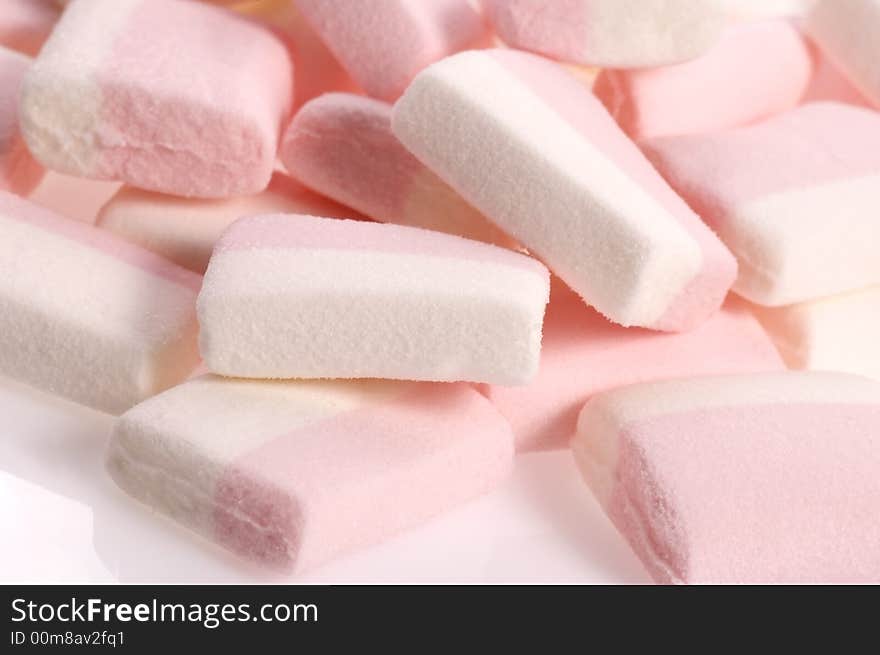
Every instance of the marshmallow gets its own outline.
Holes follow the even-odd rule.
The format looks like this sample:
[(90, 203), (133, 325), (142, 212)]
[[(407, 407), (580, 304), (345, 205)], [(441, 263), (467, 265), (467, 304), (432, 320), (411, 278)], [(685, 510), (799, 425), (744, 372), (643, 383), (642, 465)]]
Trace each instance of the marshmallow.
[(97, 216), (101, 209), (121, 187), (119, 183), (68, 176), (48, 171), (38, 186), (27, 198), (33, 202), (59, 215), (95, 225)]
[(287, 176), (276, 172), (266, 190), (258, 194), (222, 200), (187, 199), (143, 191), (130, 187), (121, 188), (101, 210), (97, 220), (99, 226), (195, 272), (204, 273), (215, 243), (225, 229), (240, 217), (270, 213), (304, 213), (340, 218), (360, 218), (357, 213), (309, 191)]
[(510, 239), (472, 207), (406, 150), (391, 131), (391, 106), (381, 101), (348, 94), (328, 94), (311, 101), (298, 112), (282, 139), (280, 156), (287, 170), (305, 185), (348, 206), (353, 207), (375, 220), (436, 230), (502, 245), (510, 244)]
[(19, 124), (19, 99), (21, 82), (31, 62), (29, 58), (0, 46), (0, 190), (12, 192), (21, 195), (27, 194), (38, 185), (44, 174), (43, 169), (31, 156), (20, 133)]
[(719, 307), (736, 274), (735, 260), (715, 236), (668, 186), (616, 124), (598, 100), (576, 79), (547, 59), (515, 51), (496, 50), (461, 53), (432, 66), (421, 73), (395, 107), (391, 127), (406, 147), (478, 209), (540, 258), (589, 304), (616, 323), (674, 331), (695, 327)]
[(240, 3), (232, 8), (271, 27), (283, 37), (289, 48), (296, 68), (295, 107), (299, 107), (307, 101), (324, 93), (332, 91), (357, 91), (357, 86), (319, 37), (304, 19), (293, 0), (267, 0), (263, 2)]
[(806, 29), (826, 54), (851, 80), (860, 91), (877, 106), (880, 107), (880, 0), (819, 0), (807, 17)]
[(437, 381), (467, 381), (515, 384), (527, 382), (537, 369), (544, 309), (549, 297), (549, 274), (541, 264), (524, 255), (493, 246), (435, 232), (408, 227), (290, 215), (269, 215), (238, 220), (225, 232), (215, 248), (198, 302), (202, 356), (210, 372), (236, 377), (283, 378), (380, 378)]
[(579, 417), (577, 436), (572, 444), (575, 460), (600, 503), (654, 578), (661, 583), (863, 583), (880, 581), (880, 522), (876, 521), (880, 497), (880, 383), (845, 374), (787, 372), (752, 375), (711, 377), (637, 385), (602, 394), (588, 402)]
[(22, 94), (21, 126), (32, 153), (48, 168), (78, 176), (118, 180), (145, 189), (193, 197), (222, 197), (259, 192), (268, 184), (274, 166), (279, 132), (291, 104), (292, 70), (288, 54), (281, 42), (265, 29), (227, 11), (199, 3), (164, 0), (77, 0), (68, 7), (25, 79)]
[(548, 2), (544, 0), (482, 0), (488, 15), (501, 40), (514, 48), (532, 51), (564, 61), (604, 67), (627, 68), (656, 66), (689, 60), (703, 53), (717, 41), (725, 20), (725, 10), (717, 0), (568, 0), (561, 2)]
[(734, 290), (755, 303), (771, 306), (790, 304), (880, 283), (880, 259), (877, 255), (880, 230), (880, 116), (876, 112), (838, 103), (812, 103), (754, 126), (709, 135), (669, 137), (644, 142), (644, 150), (669, 181), (720, 236), (739, 259), (741, 273)]
[(864, 107), (873, 107), (870, 102), (835, 65), (819, 50), (814, 47), (814, 56), (816, 61), (811, 82), (802, 99), (802, 105), (811, 102), (833, 101), (851, 104)]
[(554, 281), (544, 326), (543, 341), (538, 374), (530, 384), (517, 387), (484, 386), (482, 390), (512, 426), (518, 451), (527, 451), (566, 448), (575, 431), (578, 413), (589, 398), (598, 393), (634, 383), (680, 377), (783, 370), (784, 365), (772, 342), (741, 301), (730, 301), (702, 325), (687, 333), (660, 333), (643, 330), (622, 328), (609, 322), (579, 301), (575, 294)]
[(772, 337), (789, 366), (796, 369), (843, 371), (880, 379), (880, 353), (878, 349), (878, 336), (880, 332), (880, 286), (841, 295), (777, 308), (754, 306), (753, 311)]
[(353, 2), (349, 0), (295, 0), (298, 9), (357, 83), (370, 95), (385, 100), (395, 100), (422, 68), (449, 55), (479, 43), (486, 38), (486, 27), (481, 16), (468, 0), (384, 0), (380, 2)]
[(130, 410), (116, 424), (108, 452), (108, 470), (116, 482), (130, 495), (235, 553), (265, 565), (298, 572), (315, 567), (340, 554), (377, 542), (493, 489), (512, 469), (512, 440), (508, 426), (487, 401), (467, 385), (373, 382), (262, 382), (221, 379), (209, 376), (185, 383)]
[(59, 16), (58, 8), (49, 0), (3, 0), (3, 5), (0, 11), (0, 44), (29, 55), (35, 55), (52, 30)]
[(200, 280), (199, 276), (84, 223), (63, 218), (20, 198), (0, 191), (0, 311), (0, 373), (109, 413), (120, 413), (140, 401), (183, 380), (198, 362), (195, 302)]
[(627, 133), (635, 139), (713, 131), (747, 124), (795, 107), (804, 95), (812, 78), (814, 62), (810, 48), (799, 32), (788, 21), (777, 20), (737, 25), (729, 30), (715, 47), (698, 59), (668, 67), (632, 70), (605, 70), (598, 76), (594, 91)]

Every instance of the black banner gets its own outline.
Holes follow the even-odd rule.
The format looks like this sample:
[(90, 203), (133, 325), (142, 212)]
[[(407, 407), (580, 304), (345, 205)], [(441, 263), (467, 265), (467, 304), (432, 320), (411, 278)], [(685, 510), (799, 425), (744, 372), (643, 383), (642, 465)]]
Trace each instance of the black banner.
[(436, 649), (440, 644), (464, 646), (474, 637), (521, 645), (524, 638), (536, 639), (598, 648), (614, 639), (622, 647), (634, 639), (653, 636), (665, 645), (690, 640), (715, 629), (725, 645), (741, 640), (748, 644), (748, 635), (782, 632), (793, 637), (830, 627), (836, 608), (862, 608), (860, 612), (847, 611), (847, 636), (860, 627), (873, 629), (876, 618), (877, 589), (867, 587), (833, 591), (840, 601), (829, 600), (826, 588), (542, 587), (247, 587), (89, 586), (83, 587), (0, 587), (4, 632), (0, 638), (0, 654), (31, 650), (89, 649), (142, 651), (171, 648), (173, 653), (189, 648), (248, 648), (280, 647), (285, 652), (351, 648), (352, 640), (361, 645), (401, 646), (410, 653)]

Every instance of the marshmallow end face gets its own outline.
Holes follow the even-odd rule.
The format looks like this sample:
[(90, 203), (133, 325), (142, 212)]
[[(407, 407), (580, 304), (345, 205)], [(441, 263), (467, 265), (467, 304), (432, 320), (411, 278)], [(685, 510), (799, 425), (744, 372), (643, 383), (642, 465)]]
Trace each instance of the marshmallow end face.
[(880, 576), (880, 558), (872, 547), (880, 532), (868, 509), (880, 499), (878, 431), (880, 424), (880, 383), (840, 373), (778, 373), (691, 379), (637, 385), (602, 394), (590, 400), (581, 412), (573, 448), (579, 466), (611, 518), (658, 582), (708, 583), (867, 582)]

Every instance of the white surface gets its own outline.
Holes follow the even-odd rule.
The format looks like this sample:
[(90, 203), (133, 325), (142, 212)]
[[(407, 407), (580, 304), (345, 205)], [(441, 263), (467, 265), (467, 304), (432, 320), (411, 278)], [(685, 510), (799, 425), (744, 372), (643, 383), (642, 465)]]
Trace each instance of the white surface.
[(325, 584), (373, 583), (650, 583), (647, 573), (610, 524), (579, 477), (568, 451), (520, 457), (515, 475), (496, 492), (378, 546), (341, 559), (299, 578), (282, 578), (249, 565), (134, 502), (115, 487), (103, 469), (104, 448), (113, 419), (0, 378), (0, 523), (5, 527), (0, 542), (0, 583), (104, 583), (116, 581), (134, 583), (230, 583), (295, 582)]

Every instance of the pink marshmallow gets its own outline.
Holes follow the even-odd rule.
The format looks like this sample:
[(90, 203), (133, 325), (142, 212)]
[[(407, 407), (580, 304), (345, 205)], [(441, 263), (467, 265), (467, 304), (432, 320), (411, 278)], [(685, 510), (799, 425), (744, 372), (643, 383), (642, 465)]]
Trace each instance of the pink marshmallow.
[(513, 450), (510, 429), (490, 404), (469, 386), (379, 382), (310, 382), (288, 383), (224, 380), (208, 376), (188, 382), (135, 407), (117, 422), (109, 448), (108, 468), (115, 481), (135, 498), (237, 554), (265, 565), (301, 573), (344, 553), (376, 543), (494, 488), (511, 471)]
[(286, 49), (269, 31), (227, 11), (199, 3), (168, 0), (77, 0), (68, 7), (25, 79), (22, 95), (22, 128), (29, 147), (37, 159), (56, 171), (87, 177), (118, 180), (140, 188), (183, 196), (212, 198), (255, 193), (267, 187), (275, 162), (279, 133), (290, 107), (292, 96), (292, 68)]
[(101, 209), (122, 186), (118, 183), (63, 175), (49, 170), (41, 182), (28, 197), (33, 202), (63, 216), (94, 225), (98, 214)]
[(22, 79), (31, 63), (30, 59), (13, 51), (0, 47), (0, 190), (8, 191), (21, 195), (25, 195), (38, 185), (45, 171), (33, 158), (28, 150), (20, 133), (19, 118), (19, 98)]
[(0, 11), (0, 44), (32, 56), (36, 54), (52, 30), (59, 16), (59, 8), (50, 0), (3, 0), (2, 7)]
[(877, 255), (880, 226), (880, 113), (839, 103), (808, 104), (757, 125), (708, 135), (668, 137), (643, 142), (645, 152), (667, 179), (718, 234), (740, 261), (740, 275), (734, 290), (757, 304), (772, 306), (785, 305), (848, 291), (880, 283), (880, 259)]
[(704, 375), (783, 370), (782, 361), (772, 342), (741, 303), (729, 302), (704, 324), (687, 333), (667, 334), (635, 329), (625, 329), (611, 323), (579, 301), (575, 294), (555, 280), (544, 325), (543, 341), (538, 374), (530, 384), (518, 387), (484, 386), (483, 391), (512, 426), (518, 451), (565, 448), (575, 432), (578, 413), (588, 399), (598, 393), (634, 383), (664, 379)]
[(682, 134), (708, 132), (750, 123), (795, 107), (803, 96), (810, 82), (814, 66), (812, 53), (801, 34), (788, 21), (777, 20), (733, 26), (708, 53), (692, 61), (668, 67), (628, 70), (605, 70), (598, 76), (594, 91), (625, 131), (635, 139)]
[(736, 274), (736, 261), (711, 231), (673, 191), (581, 82), (547, 59), (509, 50), (463, 52), (423, 70), (394, 108), (392, 130), (406, 147), (474, 206), (542, 260), (590, 305), (618, 324), (672, 331), (688, 330), (707, 319), (720, 306)]
[(381, 101), (348, 94), (328, 94), (311, 101), (298, 112), (282, 139), (280, 156), (287, 170), (302, 183), (323, 194), (360, 211), (375, 220), (436, 230), (503, 245), (511, 244), (511, 240), (408, 152), (391, 132), (391, 106)]
[(349, 0), (297, 0), (296, 4), (299, 10), (358, 84), (371, 96), (390, 101), (396, 99), (422, 68), (449, 55), (480, 43), (487, 36), (482, 17), (468, 0), (384, 0), (380, 2), (353, 2)]
[(657, 582), (664, 583), (877, 583), (880, 579), (880, 525), (876, 513), (880, 502), (880, 383), (845, 374), (788, 372), (752, 375), (725, 376), (642, 384), (602, 394), (588, 402), (580, 415), (573, 450), (577, 463), (601, 505)]
[(803, 104), (814, 102), (832, 101), (873, 108), (873, 106), (865, 96), (820, 49), (815, 49), (816, 63), (814, 73), (809, 86), (802, 99)]
[(130, 187), (122, 187), (101, 210), (96, 221), (99, 226), (195, 272), (203, 273), (207, 266), (215, 244), (224, 230), (241, 217), (270, 213), (311, 214), (337, 218), (362, 219), (358, 213), (311, 192), (286, 175), (276, 172), (266, 190), (256, 195), (219, 200), (188, 199), (143, 191)]
[(486, 11), (499, 37), (509, 46), (538, 53), (568, 62), (615, 68), (634, 68), (664, 65), (688, 60), (700, 55), (715, 43), (725, 21), (725, 8), (717, 2), (697, 0), (521, 0), (483, 0)]

